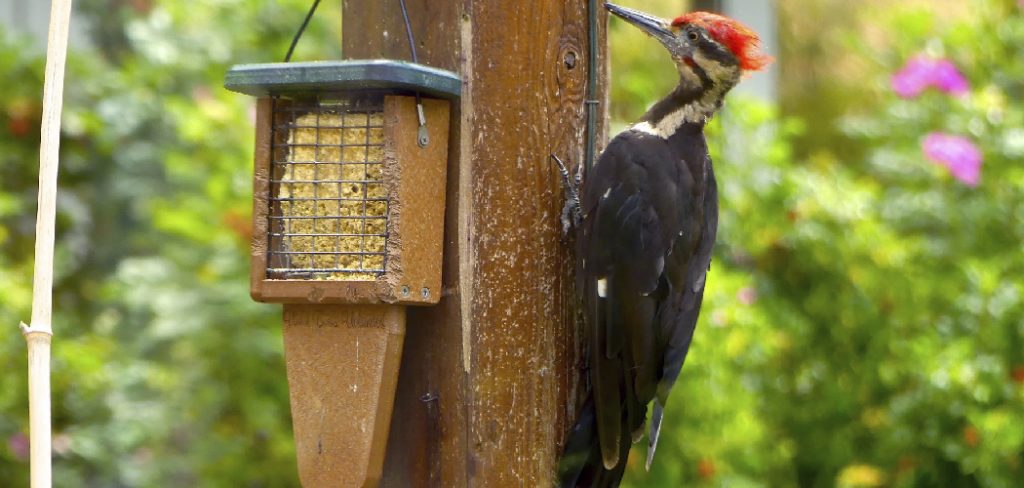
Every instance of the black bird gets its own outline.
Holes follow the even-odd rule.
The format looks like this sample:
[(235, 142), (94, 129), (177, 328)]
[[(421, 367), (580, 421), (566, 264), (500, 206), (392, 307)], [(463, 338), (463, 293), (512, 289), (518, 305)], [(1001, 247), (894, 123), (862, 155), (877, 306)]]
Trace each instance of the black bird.
[(647, 468), (653, 459), (666, 402), (687, 354), (699, 313), (717, 228), (718, 200), (716, 182), (703, 131), (706, 122), (721, 106), (725, 95), (739, 82), (745, 71), (761, 70), (772, 60), (760, 52), (758, 35), (734, 19), (706, 12), (691, 12), (670, 21), (608, 3), (606, 9), (658, 40), (670, 53), (680, 81), (674, 90), (654, 105), (638, 122), (612, 140), (584, 181), (578, 209), (577, 289), (581, 292), (588, 345), (590, 394), (567, 441), (558, 472), (560, 486), (617, 486), (622, 477), (631, 445), (643, 436), (649, 402), (654, 401), (648, 436)]

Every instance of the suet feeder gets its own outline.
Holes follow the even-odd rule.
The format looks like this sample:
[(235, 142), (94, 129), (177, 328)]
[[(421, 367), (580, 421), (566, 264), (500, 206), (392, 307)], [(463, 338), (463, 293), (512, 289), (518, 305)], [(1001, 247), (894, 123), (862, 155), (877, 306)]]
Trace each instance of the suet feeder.
[(405, 305), (435, 305), (441, 297), (441, 276), (450, 103), (459, 97), (461, 82), (456, 74), (412, 63), (384, 60), (242, 65), (230, 69), (225, 84), (228, 89), (257, 97), (251, 292), (257, 301), (288, 304), (285, 308), (285, 348), (300, 474), (304, 486), (362, 486), (380, 478), (405, 330)]
[[(227, 74), (226, 88), (257, 97), (254, 197), (254, 237), (252, 259), (251, 294), (258, 301), (283, 303), (402, 304), (411, 305), (436, 303), (439, 297), (441, 252), (449, 120), (449, 100), (457, 98), (462, 84), (455, 74), (415, 64), (393, 61), (335, 62), (262, 64), (237, 66)], [(417, 92), (422, 98), (422, 114), (416, 105)]]

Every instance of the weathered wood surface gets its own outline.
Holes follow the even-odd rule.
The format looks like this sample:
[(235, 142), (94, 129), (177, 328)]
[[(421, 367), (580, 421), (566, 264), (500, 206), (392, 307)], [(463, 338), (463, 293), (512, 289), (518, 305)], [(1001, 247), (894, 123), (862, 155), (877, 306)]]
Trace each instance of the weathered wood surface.
[[(549, 486), (565, 430), (575, 412), (581, 382), (578, 332), (572, 315), (570, 246), (561, 240), (559, 218), (562, 202), (559, 177), (549, 153), (578, 164), (584, 153), (587, 22), (586, 2), (557, 0), (407, 0), (421, 63), (460, 72), (464, 80), (463, 99), (453, 111), (448, 177), (442, 300), (438, 306), (408, 309), (408, 326), (383, 482), (384, 486)], [(397, 0), (345, 0), (343, 9), (343, 51), (346, 58), (385, 57), (411, 59)], [(604, 28), (597, 38), (604, 53)], [(606, 99), (604, 86), (597, 91)]]
[[(468, 485), (464, 461), (467, 457), (465, 391), (466, 376), (462, 364), (462, 345), (461, 306), (457, 290), (459, 273), (459, 214), (460, 106), (453, 104), (451, 116), (445, 218), (445, 240), (442, 270), (442, 297), (438, 306), (407, 309), (406, 338), (394, 407), (382, 486), (406, 487), (421, 486), (455, 487)], [(344, 0), (343, 5), (343, 56), (348, 59), (389, 58), (411, 60), (398, 0)], [(462, 23), (461, 1), (423, 0), (406, 0), (416, 38), (420, 63), (460, 73), (460, 30)]]
[(392, 413), (397, 380), (392, 371), (399, 367), (405, 329), (405, 307), (394, 305), (290, 305), (285, 308), (284, 342), (299, 474), (303, 486), (312, 488), (341, 486), (348, 487), (376, 486), (380, 481), (384, 463), (389, 420)]

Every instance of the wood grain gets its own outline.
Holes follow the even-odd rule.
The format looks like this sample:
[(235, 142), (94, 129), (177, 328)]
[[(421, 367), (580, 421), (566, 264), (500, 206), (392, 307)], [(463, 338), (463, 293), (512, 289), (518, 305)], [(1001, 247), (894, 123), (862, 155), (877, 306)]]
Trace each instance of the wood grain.
[[(407, 0), (421, 63), (460, 72), (464, 80), (464, 94), (452, 118), (445, 219), (444, 294), (436, 307), (411, 308), (383, 482), (383, 486), (550, 486), (555, 463), (581, 391), (579, 334), (573, 311), (570, 247), (560, 236), (559, 215), (563, 204), (558, 173), (548, 157), (552, 153), (577, 165), (583, 156), (587, 59), (586, 2), (543, 0)], [(348, 58), (390, 57), (410, 59), (397, 0), (346, 0), (343, 13), (343, 51)], [(607, 92), (603, 85), (597, 91), (604, 102)], [(604, 52), (604, 30), (597, 36)]]
[(423, 99), (423, 103), (430, 143), (423, 147), (418, 144), (417, 132), (419, 127), (415, 97), (405, 96), (386, 96), (385, 101), (385, 148), (384, 181), (389, 194), (387, 253), (389, 257), (383, 279), (388, 285), (389, 295), (381, 298), (386, 302), (408, 304), (436, 304), (441, 294), (441, 271), (443, 248), (443, 222), (444, 214), (450, 104), (447, 100)]
[[(444, 232), (445, 240), (442, 270), (442, 293), (439, 305), (411, 308), (407, 312), (407, 332), (382, 484), (389, 487), (467, 487), (466, 468), (467, 449), (465, 395), (466, 375), (462, 366), (462, 320), (458, 290), (459, 276), (458, 231), (460, 218), (458, 182), (460, 177), (460, 106), (454, 102), (451, 114)], [(397, 0), (346, 0), (343, 4), (343, 55), (349, 59), (366, 59), (380, 57), (404, 60), (411, 59)], [(463, 14), (461, 1), (441, 0), (406, 0), (413, 32), (417, 39), (420, 63), (460, 73), (460, 38), (458, 34)]]
[(284, 342), (299, 474), (303, 486), (311, 488), (376, 486), (381, 480), (397, 378), (393, 373), (399, 366), (405, 331), (405, 307), (389, 305), (350, 305), (342, 306), (320, 305), (296, 305), (285, 308)]
[[(548, 155), (553, 153), (569, 161), (579, 162), (584, 152), (586, 60), (586, 2), (534, 1), (515, 2), (471, 2), (473, 26), (472, 60), (468, 67), (472, 102), (472, 201), (471, 248), (474, 261), (472, 317), (465, 324), (472, 328), (472, 410), (470, 416), (470, 442), (474, 467), (470, 486), (548, 486), (574, 406), (578, 379), (577, 329), (571, 312), (573, 305), (568, 246), (562, 242), (558, 220), (563, 202), (558, 174)], [(577, 60), (571, 68), (565, 59), (571, 55)]]

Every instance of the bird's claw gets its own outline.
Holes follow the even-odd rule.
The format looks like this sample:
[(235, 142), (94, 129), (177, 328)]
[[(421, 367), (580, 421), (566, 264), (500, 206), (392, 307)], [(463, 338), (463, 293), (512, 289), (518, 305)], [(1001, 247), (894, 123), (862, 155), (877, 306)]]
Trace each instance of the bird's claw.
[(563, 236), (567, 236), (571, 230), (582, 222), (582, 216), (579, 195), (579, 186), (582, 179), (582, 165), (578, 165), (575, 176), (570, 176), (570, 171), (561, 159), (553, 154), (549, 155), (557, 165), (561, 175), (565, 200), (560, 219), (562, 224)]

